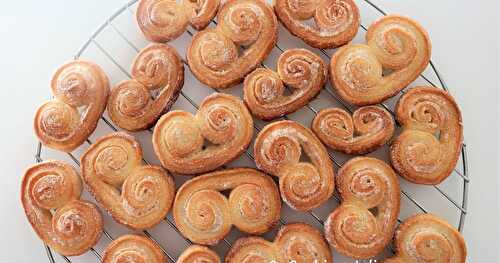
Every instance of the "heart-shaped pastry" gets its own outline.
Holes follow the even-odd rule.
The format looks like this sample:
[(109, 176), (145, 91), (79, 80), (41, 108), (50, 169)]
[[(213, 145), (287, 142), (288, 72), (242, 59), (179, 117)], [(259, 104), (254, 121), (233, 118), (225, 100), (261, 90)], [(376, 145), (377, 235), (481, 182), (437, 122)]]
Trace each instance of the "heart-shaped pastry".
[(80, 177), (73, 167), (60, 161), (46, 161), (32, 166), (26, 172), (22, 180), (21, 193), (21, 201), (28, 220), (39, 237), (43, 242), (62, 255), (69, 256), (81, 255), (93, 247), (101, 237), (103, 226), (102, 218), (98, 208), (93, 204), (80, 199), (82, 185)]
[(105, 263), (136, 262), (153, 263), (166, 263), (167, 260), (160, 247), (151, 240), (145, 237), (133, 234), (129, 234), (120, 237), (109, 244), (104, 251), (102, 262)]
[[(251, 234), (261, 234), (272, 228), (280, 218), (281, 202), (278, 190), (272, 178), (257, 170), (246, 168), (237, 168), (218, 171), (196, 177), (188, 181), (180, 187), (175, 198), (173, 216), (177, 227), (184, 236), (195, 243), (206, 245), (214, 245), (228, 234), (232, 225), (236, 226), (240, 231)], [(229, 191), (228, 198), (220, 192)]]
[(339, 95), (347, 102), (360, 106), (377, 104), (395, 95), (412, 82), (424, 71), (430, 61), (431, 51), (431, 44), (427, 32), (415, 21), (405, 17), (396, 15), (388, 15), (377, 20), (369, 27), (366, 36), (367, 44), (350, 44), (339, 49), (331, 58), (330, 73), (332, 84)]
[(152, 227), (164, 219), (171, 207), (175, 193), (175, 186), (172, 177), (160, 167), (142, 164), (142, 150), (140, 144), (131, 136), (122, 132), (105, 135), (91, 145), (81, 158), (82, 176), (87, 186), (89, 191), (117, 222), (133, 229), (144, 229)]
[[(305, 105), (317, 95), (325, 84), (328, 72), (325, 64), (321, 58), (312, 52), (305, 49), (290, 49), (281, 54), (277, 63), (277, 73), (269, 69), (260, 68), (247, 75), (244, 82), (244, 101), (254, 116), (264, 120), (270, 120), (294, 112)], [(285, 96), (285, 88), (291, 89), (291, 94)]]
[(206, 27), (211, 21), (216, 14), (221, 0), (141, 0), (138, 5), (136, 15), (136, 19), (140, 29), (146, 38), (153, 42), (166, 42), (175, 39), (187, 30), (189, 24), (195, 29), (200, 30)]
[(221, 263), (221, 260), (218, 254), (212, 250), (207, 247), (198, 245), (191, 245), (180, 255), (176, 262), (177, 263)]
[(34, 120), (34, 127), (35, 133), (41, 142), (46, 146), (58, 150), (66, 152), (71, 152), (79, 146), (92, 134), (96, 127), (99, 119), (105, 109), (108, 97), (109, 89), (109, 82), (107, 77), (103, 70), (97, 65), (89, 61), (75, 60), (61, 66), (56, 72), (52, 78), (51, 87), (54, 98), (40, 106), (36, 112)]
[(391, 240), (400, 210), (400, 185), (396, 174), (390, 166), (378, 159), (366, 157), (357, 157), (350, 160), (340, 168), (337, 178), (337, 189), (340, 194), (342, 202), (328, 217), (325, 223), (325, 235), (331, 246), (344, 255), (358, 259), (367, 259), (375, 256), (381, 252)]
[(461, 112), (454, 99), (446, 91), (432, 87), (415, 87), (402, 96), (396, 106), (395, 112), (397, 120), (403, 128), (403, 132), (395, 139), (390, 149), (391, 162), (401, 176), (414, 183), (435, 185), (446, 179), (452, 172), (459, 158), (463, 141), (463, 130)]
[(384, 263), (403, 263), (426, 262), (466, 263), (467, 250), (465, 242), (462, 235), (446, 221), (434, 215), (428, 214), (419, 214), (406, 219), (398, 228), (396, 232), (395, 238), (396, 256), (385, 260)]
[(330, 108), (321, 110), (315, 117), (311, 125), (312, 130), (321, 140), (326, 145), (335, 150), (348, 154), (365, 154), (375, 150), (389, 141), (394, 133), (394, 121), (390, 113), (382, 108), (374, 106), (366, 106), (360, 108), (353, 112), (352, 116), (345, 110), (338, 108)]
[(333, 262), (331, 251), (321, 232), (311, 226), (304, 223), (295, 223), (284, 225), (277, 234), (273, 242), (271, 242), (259, 237), (246, 237), (238, 239), (231, 248), (226, 257), (226, 263), (242, 263), (265, 262), (277, 262), (284, 263), (288, 262), (307, 263), (314, 262), (329, 263)]
[[(317, 48), (334, 48), (345, 44), (352, 40), (358, 31), (360, 24), (360, 16), (358, 8), (353, 0), (275, 0), (274, 9), (278, 18), (287, 29), (294, 35), (300, 38), (305, 42), (310, 45)], [(312, 25), (309, 20), (315, 21)]]
[[(254, 150), (255, 162), (258, 168), (272, 175), (279, 177), (279, 186), (282, 199), (291, 207), (300, 211), (309, 211), (319, 206), (328, 200), (333, 193), (335, 185), (334, 180), (334, 170), (327, 151), (325, 147), (312, 131), (298, 123), (291, 121), (279, 121), (267, 125), (260, 132), (255, 140)], [(307, 155), (307, 158), (303, 158), (303, 154)], [(301, 161), (304, 159), (309, 159), (309, 161)]]
[[(273, 48), (277, 40), (277, 20), (271, 7), (261, 0), (228, 0), (221, 8), (218, 14), (218, 27), (205, 29), (194, 36), (187, 50), (187, 58), (191, 71), (199, 81), (210, 87), (220, 89), (227, 88), (242, 82), (245, 76), (256, 68), (267, 56)], [(245, 51), (239, 52), (241, 45)]]
[[(184, 83), (184, 68), (180, 57), (173, 47), (165, 44), (150, 44), (139, 53), (134, 60), (131, 71), (133, 79), (120, 82), (117, 86), (112, 89), (108, 102), (107, 108), (110, 117), (115, 124), (124, 129), (131, 131), (143, 130), (153, 126), (163, 113), (167, 112), (175, 102), (179, 95)], [(156, 91), (156, 96), (153, 97), (151, 91)]]
[(247, 108), (239, 98), (221, 93), (214, 93), (203, 100), (196, 115), (183, 111), (172, 111), (166, 114), (160, 119), (155, 127), (152, 139), (155, 152), (164, 167), (169, 171), (181, 174), (197, 174), (213, 170), (233, 160), (246, 150), (251, 141), (253, 134), (253, 120)]

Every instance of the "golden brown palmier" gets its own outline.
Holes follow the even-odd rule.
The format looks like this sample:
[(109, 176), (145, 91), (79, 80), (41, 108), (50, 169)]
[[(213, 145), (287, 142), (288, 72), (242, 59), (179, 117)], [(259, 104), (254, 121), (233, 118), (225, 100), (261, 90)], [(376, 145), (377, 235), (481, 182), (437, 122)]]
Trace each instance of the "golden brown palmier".
[(76, 170), (71, 166), (60, 161), (46, 161), (32, 166), (26, 172), (22, 180), (21, 193), (21, 200), (27, 218), (34, 230), (42, 241), (60, 254), (67, 256), (82, 255), (98, 242), (102, 232), (103, 224), (101, 215), (98, 209), (94, 204), (81, 200), (82, 183)]
[[(325, 64), (321, 58), (312, 52), (305, 49), (291, 49), (286, 51), (278, 58), (277, 73), (269, 69), (260, 68), (247, 75), (244, 82), (244, 101), (254, 116), (261, 119), (268, 120), (274, 119), (293, 112), (304, 106), (317, 95), (325, 84), (328, 70)], [(285, 85), (292, 90), (290, 95), (285, 95)]]
[(225, 263), (239, 263), (268, 262), (286, 263), (290, 262), (303, 263), (317, 262), (332, 263), (333, 261), (332, 255), (329, 247), (320, 231), (304, 223), (292, 223), (282, 227), (275, 238), (274, 242), (270, 242), (260, 237), (247, 237), (238, 239), (226, 256)]
[(385, 263), (409, 263), (428, 262), (451, 263), (465, 263), (467, 254), (465, 242), (461, 234), (446, 221), (436, 216), (428, 214), (419, 214), (411, 217), (407, 219), (399, 226), (395, 236), (395, 241), (396, 253), (395, 257), (382, 261)]
[(39, 107), (36, 112), (34, 120), (34, 126), (35, 134), (44, 145), (51, 148), (66, 152), (71, 152), (83, 143), (95, 129), (98, 121), (105, 109), (109, 91), (109, 82), (107, 77), (103, 70), (97, 65), (91, 62), (82, 60), (75, 60), (61, 66), (56, 72), (52, 78), (51, 83), (51, 88), (54, 99), (50, 100)]
[(378, 159), (366, 157), (357, 157), (350, 160), (339, 170), (337, 178), (337, 188), (343, 202), (328, 217), (325, 224), (325, 235), (329, 243), (339, 252), (347, 256), (360, 259), (365, 259), (373, 257), (381, 252), (391, 240), (400, 209), (400, 185), (396, 174), (390, 166)]
[[(281, 196), (286, 203), (291, 207), (300, 211), (309, 211), (319, 206), (328, 200), (331, 196), (335, 187), (334, 178), (334, 170), (327, 151), (321, 142), (312, 131), (298, 123), (291, 121), (279, 121), (266, 125), (258, 135), (255, 141), (254, 150), (255, 161), (258, 168), (270, 174), (279, 177), (279, 183)], [(301, 161), (302, 150), (308, 157), (310, 162)]]
[(136, 263), (166, 263), (167, 261), (165, 256), (162, 251), (154, 242), (147, 238), (139, 235), (129, 234), (120, 237), (109, 244), (104, 251), (102, 262), (105, 263), (127, 263), (131, 262)]
[(448, 177), (455, 167), (460, 154), (463, 138), (463, 132), (461, 112), (454, 99), (446, 91), (431, 87), (417, 87), (410, 90), (399, 99), (395, 112), (397, 120), (403, 128), (403, 132), (398, 136), (391, 146), (390, 150), (391, 162), (400, 175), (413, 183), (434, 185), (440, 183)]
[(216, 15), (220, 5), (221, 5), (221, 0), (181, 0), (181, 2), (188, 10), (190, 18), (190, 22), (191, 26), (197, 30), (201, 30), (207, 27), (208, 25)]
[(154, 226), (164, 218), (170, 209), (175, 195), (175, 186), (172, 177), (160, 167), (142, 164), (142, 150), (140, 145), (134, 137), (122, 132), (117, 132), (102, 137), (93, 144), (84, 154), (81, 159), (82, 175), (89, 191), (117, 222), (133, 229), (145, 229)]
[(220, 0), (181, 0), (180, 2), (177, 0), (141, 0), (138, 5), (136, 15), (136, 19), (140, 29), (146, 38), (153, 42), (166, 42), (176, 38), (186, 31), (189, 24), (195, 29), (200, 30), (206, 27), (215, 16), (219, 7)]
[(203, 100), (196, 115), (183, 111), (172, 111), (164, 115), (158, 122), (154, 130), (152, 139), (155, 152), (164, 167), (172, 172), (191, 175), (211, 171), (233, 160), (246, 150), (251, 141), (253, 134), (253, 120), (247, 108), (239, 98), (221, 93), (214, 93)]
[(365, 154), (373, 151), (385, 144), (390, 140), (394, 132), (395, 126), (394, 120), (389, 112), (382, 108), (374, 106), (365, 106), (356, 110), (352, 115), (343, 109), (337, 108), (330, 108), (321, 110), (315, 117), (311, 125), (312, 130), (320, 139), (326, 145), (335, 150), (348, 154)]
[[(218, 25), (214, 28), (205, 29), (194, 36), (187, 50), (187, 58), (191, 71), (199, 81), (211, 87), (219, 89), (227, 88), (242, 82), (245, 76), (256, 68), (268, 55), (276, 43), (277, 39), (277, 20), (271, 7), (261, 0), (228, 0), (221, 8), (218, 14)], [(244, 52), (239, 52), (239, 46), (244, 46)]]
[[(285, 27), (294, 35), (298, 37), (311, 46), (318, 48), (334, 48), (345, 44), (351, 41), (355, 36), (358, 31), (360, 24), (360, 17), (359, 10), (354, 1), (350, 0), (275, 0), (274, 9), (278, 18)], [(310, 25), (307, 20), (313, 19), (315, 25)]]
[[(120, 82), (117, 86), (112, 89), (107, 106), (108, 112), (113, 122), (122, 128), (131, 131), (143, 130), (153, 126), (158, 119), (163, 113), (167, 112), (174, 103), (179, 95), (184, 83), (184, 68), (180, 57), (173, 47), (165, 44), (150, 44), (139, 53), (134, 60), (131, 71), (134, 79)], [(153, 100), (151, 91), (159, 90), (157, 94)]]
[(176, 262), (177, 263), (221, 263), (221, 259), (220, 259), (219, 255), (212, 250), (204, 246), (194, 245), (192, 245), (186, 249), (179, 257)]
[[(429, 63), (431, 54), (431, 44), (427, 32), (415, 21), (405, 17), (396, 15), (389, 15), (381, 18), (372, 24), (367, 31), (366, 38), (367, 44), (352, 44), (342, 47), (332, 56), (330, 68), (331, 80), (336, 91), (346, 102), (360, 106), (377, 104), (395, 95), (412, 82), (422, 73)], [(390, 73), (384, 72), (390, 69)]]
[[(272, 228), (280, 218), (281, 203), (278, 190), (273, 180), (263, 173), (253, 169), (245, 168), (223, 170), (202, 175), (188, 181), (179, 189), (174, 202), (173, 215), (177, 227), (184, 236), (195, 243), (206, 245), (214, 245), (228, 234), (233, 224), (242, 232), (253, 234), (261, 234)], [(230, 190), (229, 199), (220, 192)]]

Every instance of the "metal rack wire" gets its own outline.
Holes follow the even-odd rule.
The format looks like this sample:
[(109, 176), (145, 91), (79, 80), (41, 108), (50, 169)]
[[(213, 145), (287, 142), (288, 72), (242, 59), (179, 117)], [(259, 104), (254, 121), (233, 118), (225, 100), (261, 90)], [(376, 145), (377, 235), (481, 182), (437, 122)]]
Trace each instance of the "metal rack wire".
[[(82, 46), (73, 58), (78, 59), (92, 45), (113, 65), (122, 73), (127, 77), (131, 78), (129, 73), (116, 57), (111, 54), (96, 38), (105, 30), (109, 29), (117, 35), (119, 41), (136, 52), (140, 52), (140, 48), (119, 29), (114, 23), (117, 17), (130, 13), (130, 19), (134, 19), (134, 12), (131, 7), (139, 0), (131, 0), (109, 17), (91, 36)], [(456, 200), (439, 186), (433, 186), (436, 191), (440, 194), (447, 203), (458, 210), (459, 216), (457, 227), (459, 231), (463, 230), (465, 218), (467, 211), (469, 175), (466, 144), (464, 143), (461, 150), (461, 159), (454, 171), (452, 176), (457, 176), (462, 182), (461, 201)], [(440, 84), (437, 85), (428, 77), (423, 74), (420, 76), (426, 84), (446, 90), (448, 89), (444, 79), (433, 62), (431, 60), (430, 68)], [(416, 207), (419, 212), (427, 213), (428, 209), (410, 192), (402, 189), (401, 193), (404, 198)], [(325, 87), (326, 97), (328, 97), (352, 113), (353, 109), (328, 87)], [(146, 230), (141, 233), (149, 238), (159, 246), (171, 262), (176, 262), (176, 257), (170, 253)], [(171, 218), (168, 217), (163, 220), (169, 228), (173, 229), (189, 246), (192, 242), (182, 236)], [(39, 142), (36, 148), (35, 158), (36, 162), (43, 162), (43, 145)], [(308, 213), (311, 217), (318, 225), (323, 225), (324, 221), (320, 215), (315, 210)], [(181, 90), (181, 97), (187, 101), (194, 109), (198, 109), (198, 104), (187, 94)], [(381, 15), (386, 15), (386, 12), (369, 0), (360, 0), (375, 10)], [(336, 168), (341, 167), (343, 163), (336, 154), (330, 151), (329, 155)], [(45, 248), (49, 262), (53, 263), (57, 262), (53, 252), (47, 245)], [(101, 116), (101, 121), (109, 128), (114, 131), (120, 130), (112, 124), (105, 116)], [(102, 258), (101, 254), (96, 248), (92, 248), (89, 253), (93, 255), (96, 260), (100, 262)], [(103, 233), (106, 240), (110, 243), (115, 237), (105, 227)], [(311, 101), (304, 109), (315, 115), (318, 111)], [(68, 157), (73, 161), (76, 166), (80, 166), (78, 159), (74, 153), (67, 153)], [(328, 59), (331, 57), (327, 50), (317, 49), (318, 52)], [(393, 110), (390, 105), (384, 103), (379, 104), (394, 115)], [(248, 150), (244, 153), (248, 159), (253, 161), (252, 150)], [(231, 247), (231, 241), (224, 237), (223, 242), (227, 247)], [(284, 48), (278, 44), (274, 47), (280, 53), (284, 52)], [(70, 258), (60, 255), (64, 262), (72, 263)], [(286, 219), (283, 215), (280, 221), (281, 226), (286, 223)], [(261, 128), (256, 123), (254, 131), (259, 132)], [(336, 193), (333, 198), (339, 203), (341, 201)], [(194, 35), (190, 28), (186, 33), (191, 37)], [(91, 139), (87, 139), (85, 144), (90, 145), (93, 143)], [(367, 27), (361, 23), (361, 29), (366, 31)], [(294, 119), (289, 115), (281, 119)], [(189, 69), (188, 64), (183, 60), (184, 65)], [(263, 61), (261, 67), (268, 67)], [(144, 163), (149, 164), (145, 157), (143, 159)], [(215, 25), (217, 21), (213, 20), (211, 24)], [(402, 219), (398, 217), (398, 222), (401, 223)], [(152, 133), (151, 128), (147, 132)], [(220, 92), (214, 89), (213, 92)], [(405, 93), (404, 89), (401, 93)], [(392, 248), (390, 247), (389, 254)]]

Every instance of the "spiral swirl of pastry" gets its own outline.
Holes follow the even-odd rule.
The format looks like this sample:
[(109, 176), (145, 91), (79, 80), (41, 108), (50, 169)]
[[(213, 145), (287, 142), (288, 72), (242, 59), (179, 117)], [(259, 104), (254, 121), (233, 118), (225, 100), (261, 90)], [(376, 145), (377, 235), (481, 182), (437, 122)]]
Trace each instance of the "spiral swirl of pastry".
[(192, 245), (186, 249), (179, 257), (176, 262), (177, 263), (221, 263), (221, 259), (220, 259), (219, 255), (212, 250), (204, 246), (194, 245)]
[(191, 16), (190, 22), (191, 26), (197, 30), (201, 30), (205, 28), (215, 16), (218, 10), (220, 4), (220, 0), (181, 0), (182, 4), (191, 11), (190, 18)]
[[(131, 131), (135, 131), (147, 129), (153, 125), (163, 113), (167, 112), (175, 102), (181, 90), (184, 83), (184, 68), (180, 57), (173, 47), (165, 44), (150, 44), (138, 54), (133, 63), (131, 71), (134, 79), (124, 81), (118, 84), (111, 92), (108, 103), (108, 113), (115, 124), (124, 129)], [(151, 91), (160, 89), (155, 99), (152, 99)]]
[[(282, 199), (291, 207), (300, 211), (309, 211), (321, 205), (331, 197), (334, 189), (334, 171), (326, 149), (318, 138), (307, 128), (293, 121), (278, 121), (270, 124), (264, 127), (255, 140), (254, 151), (255, 161), (258, 168), (268, 173), (279, 177), (279, 185)], [(309, 158), (311, 162), (304, 162), (300, 161), (303, 150)]]
[(109, 244), (104, 251), (102, 262), (105, 263), (127, 263), (131, 262), (136, 263), (166, 263), (167, 261), (165, 256), (160, 248), (152, 241), (148, 238), (133, 234), (129, 234), (120, 237)]
[(44, 145), (54, 149), (66, 152), (71, 152), (83, 143), (94, 130), (101, 115), (105, 109), (109, 91), (109, 85), (108, 78), (99, 66), (89, 61), (76, 60), (68, 63), (60, 67), (56, 72), (52, 78), (51, 85), (52, 92), (55, 98), (45, 103), (38, 108), (35, 114), (34, 123), (35, 134)]
[(401, 176), (414, 183), (435, 185), (446, 179), (451, 173), (455, 167), (460, 154), (463, 137), (462, 119), (460, 110), (454, 99), (445, 91), (431, 87), (415, 87), (402, 96), (398, 102), (395, 111), (397, 120), (403, 126), (403, 131), (396, 139), (391, 146), (390, 153), (392, 164)]
[[(431, 54), (431, 44), (427, 33), (417, 22), (405, 17), (394, 15), (389, 15), (378, 20), (369, 27), (366, 36), (367, 45), (361, 44), (351, 44), (340, 49), (332, 56), (330, 68), (331, 80), (338, 94), (349, 103), (361, 106), (379, 103), (395, 95), (418, 77), (428, 65)], [(387, 75), (384, 70), (391, 70)]]
[(215, 16), (219, 7), (220, 0), (141, 0), (138, 5), (136, 15), (136, 19), (140, 29), (144, 35), (149, 41), (156, 42), (167, 42), (177, 38), (185, 32), (189, 24), (194, 28), (198, 30), (205, 29)]
[(312, 130), (320, 139), (325, 144), (331, 148), (349, 154), (365, 154), (373, 151), (385, 144), (390, 140), (394, 132), (395, 126), (394, 121), (390, 113), (382, 108), (374, 106), (366, 106), (358, 109), (351, 115), (343, 109), (337, 108), (330, 108), (321, 110), (314, 119), (311, 125)]
[[(247, 75), (244, 82), (244, 101), (249, 108), (253, 115), (261, 119), (268, 120), (276, 118), (293, 112), (305, 105), (318, 94), (325, 83), (328, 71), (322, 59), (312, 52), (305, 49), (291, 49), (284, 52), (278, 60), (278, 71), (277, 75), (273, 70), (260, 68)], [(293, 91), (291, 95), (284, 94), (285, 84)]]
[[(263, 0), (229, 0), (219, 10), (217, 27), (206, 29), (196, 34), (193, 38), (187, 50), (187, 58), (191, 71), (199, 81), (211, 87), (219, 89), (227, 88), (242, 82), (245, 76), (256, 68), (268, 55), (277, 41), (277, 21), (273, 11)], [(238, 45), (243, 45), (245, 49), (240, 55), (238, 51)]]
[(395, 236), (396, 255), (392, 258), (385, 260), (384, 263), (402, 263), (425, 262), (462, 263), (466, 263), (466, 246), (462, 235), (448, 223), (444, 220), (436, 216), (428, 214), (419, 214), (411, 217), (407, 219), (399, 226)]
[(152, 90), (165, 87), (173, 87), (182, 86), (184, 78), (184, 68), (180, 56), (172, 46), (165, 44), (150, 44), (138, 53), (133, 62), (131, 71), (132, 77), (148, 89)]
[(397, 176), (390, 166), (378, 159), (366, 157), (355, 157), (342, 166), (337, 177), (337, 189), (341, 196), (342, 202), (328, 217), (325, 224), (325, 235), (329, 243), (339, 252), (347, 256), (360, 259), (370, 258), (380, 253), (390, 241), (396, 224), (400, 208), (400, 188)]
[(21, 193), (21, 201), (28, 220), (41, 240), (62, 255), (69, 256), (82, 255), (98, 242), (102, 232), (103, 224), (101, 215), (96, 205), (80, 200), (82, 185), (79, 175), (73, 167), (60, 161), (46, 161), (32, 166), (27, 170), (22, 180)]
[(266, 262), (277, 262), (281, 263), (294, 262), (298, 263), (321, 262), (329, 263), (333, 262), (331, 251), (322, 234), (316, 229), (304, 223), (295, 223), (286, 225), (281, 228), (273, 242), (269, 242), (259, 237), (248, 237), (238, 239), (226, 256), (226, 263), (243, 263)]
[[(214, 93), (203, 100), (196, 115), (182, 111), (172, 111), (166, 114), (160, 119), (155, 127), (152, 140), (155, 152), (164, 167), (169, 171), (181, 174), (196, 174), (211, 171), (233, 160), (246, 150), (251, 141), (253, 134), (253, 120), (247, 108), (239, 98), (221, 93)], [(207, 144), (204, 148), (205, 140)]]
[(141, 0), (138, 5), (136, 13), (136, 19), (140, 29), (148, 41), (157, 42), (166, 42), (175, 39), (185, 32), (189, 23), (190, 18), (189, 15), (189, 10), (175, 0)]
[[(289, 31), (294, 35), (298, 37), (311, 46), (318, 48), (334, 48), (346, 44), (354, 38), (358, 31), (360, 24), (360, 15), (357, 5), (351, 0), (276, 0), (274, 8), (278, 18)], [(310, 19), (314, 19), (314, 25), (310, 25), (306, 21)]]
[(140, 144), (131, 136), (122, 132), (117, 132), (102, 137), (93, 144), (84, 154), (81, 159), (83, 179), (87, 185), (89, 191), (117, 222), (133, 229), (145, 229), (154, 226), (164, 218), (170, 209), (175, 195), (175, 186), (172, 177), (160, 167), (142, 165), (142, 150)]
[[(238, 168), (219, 171), (199, 176), (186, 182), (179, 190), (175, 198), (173, 210), (173, 216), (177, 227), (184, 236), (195, 243), (206, 245), (214, 245), (228, 234), (233, 224), (242, 232), (253, 234), (261, 234), (272, 228), (280, 218), (281, 203), (278, 190), (272, 179), (266, 175), (256, 170), (247, 168)], [(230, 190), (229, 199), (220, 192)]]

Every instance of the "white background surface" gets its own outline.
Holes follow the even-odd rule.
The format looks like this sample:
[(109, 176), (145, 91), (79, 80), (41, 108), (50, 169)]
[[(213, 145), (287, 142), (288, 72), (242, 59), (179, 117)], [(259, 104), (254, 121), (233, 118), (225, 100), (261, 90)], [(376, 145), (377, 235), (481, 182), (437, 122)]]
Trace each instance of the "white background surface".
[[(0, 10), (0, 48), (1, 104), (0, 158), (3, 184), (0, 193), (0, 248), (2, 262), (47, 262), (44, 250), (25, 218), (19, 202), (19, 183), (25, 167), (33, 163), (36, 140), (32, 131), (32, 116), (35, 109), (49, 94), (48, 84), (53, 70), (71, 57), (92, 32), (112, 13), (123, 4), (123, 0), (84, 0), (73, 1), (54, 0), (50, 1), (5, 1)], [(451, 91), (462, 108), (465, 126), (465, 138), (468, 145), (471, 178), (469, 207), (464, 230), (469, 252), (468, 262), (499, 262), (498, 252), (500, 231), (499, 226), (499, 195), (498, 120), (499, 57), (498, 48), (498, 2), (493, 0), (476, 1), (450, 0), (444, 1), (376, 0), (388, 12), (405, 14), (421, 22), (429, 32), (433, 45), (433, 59), (446, 79)]]

